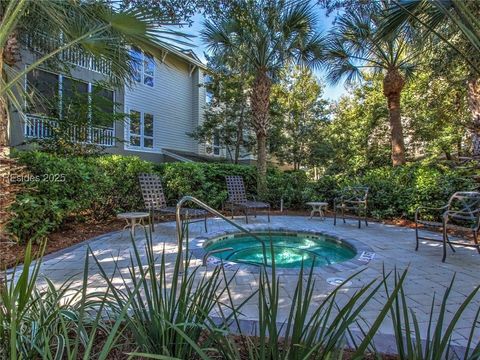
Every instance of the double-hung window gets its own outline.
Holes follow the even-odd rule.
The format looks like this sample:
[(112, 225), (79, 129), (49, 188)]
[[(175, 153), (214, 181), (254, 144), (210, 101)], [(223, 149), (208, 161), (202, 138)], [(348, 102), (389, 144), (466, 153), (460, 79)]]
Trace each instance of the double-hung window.
[(154, 143), (153, 137), (154, 131), (154, 116), (151, 114), (138, 111), (134, 110), (130, 110), (130, 115), (129, 136), (130, 146), (133, 147), (153, 149)]
[(153, 56), (147, 54), (136, 48), (132, 48), (130, 51), (130, 56), (132, 61), (133, 71), (133, 77), (136, 82), (142, 83), (147, 86), (154, 87), (155, 67), (155, 60)]

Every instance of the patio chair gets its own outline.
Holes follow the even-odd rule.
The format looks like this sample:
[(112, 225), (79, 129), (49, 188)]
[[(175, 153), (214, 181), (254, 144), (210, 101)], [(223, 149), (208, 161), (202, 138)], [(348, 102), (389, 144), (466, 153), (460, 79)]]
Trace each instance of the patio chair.
[(355, 213), (358, 220), (358, 228), (361, 228), (361, 222), (363, 217), (366, 226), (368, 226), (367, 216), (368, 210), (368, 198), (369, 188), (364, 186), (356, 186), (354, 187), (348, 187), (343, 189), (340, 196), (334, 199), (334, 226), (336, 226), (337, 218), (337, 211), (340, 210), (343, 218), (343, 222), (346, 223), (345, 216), (345, 211), (350, 211)]
[(245, 215), (246, 222), (248, 225), (248, 219), (249, 211), (252, 210), (255, 218), (257, 214), (257, 210), (267, 210), (268, 222), (270, 222), (270, 204), (264, 202), (256, 201), (254, 197), (253, 200), (248, 200), (246, 193), (243, 178), (240, 176), (226, 176), (226, 181), (228, 196), (225, 206), (231, 210), (232, 219), (236, 209), (243, 211)]
[[(456, 192), (450, 198), (448, 202), (445, 206), (437, 208), (433, 207), (418, 207), (415, 213), (415, 226), (416, 246), (415, 250), (418, 251), (420, 239), (443, 243), (443, 255), (442, 262), (445, 262), (447, 251), (447, 243), (453, 252), (455, 252), (453, 245), (468, 247), (475, 247), (480, 254), (480, 245), (478, 242), (478, 234), (480, 226), (480, 192)], [(448, 233), (448, 229), (472, 232), (474, 244), (450, 241)], [(419, 224), (428, 228), (437, 227), (442, 227), (442, 239), (436, 239), (418, 235)], [(441, 222), (432, 221), (432, 212), (441, 217)], [(430, 215), (430, 219), (426, 219), (426, 214)]]
[[(161, 181), (159, 176), (154, 174), (147, 174), (143, 173), (139, 175), (139, 180), (145, 207), (150, 212), (150, 222), (153, 232), (154, 230), (154, 225), (155, 216), (176, 215), (176, 207), (172, 206), (172, 207), (167, 206), (166, 200)], [(207, 218), (208, 212), (202, 209), (186, 208), (182, 208), (180, 214), (182, 218), (182, 222), (186, 220), (190, 223), (203, 221), (205, 230), (207, 233)], [(191, 217), (195, 218), (202, 217), (201, 219), (190, 220)]]

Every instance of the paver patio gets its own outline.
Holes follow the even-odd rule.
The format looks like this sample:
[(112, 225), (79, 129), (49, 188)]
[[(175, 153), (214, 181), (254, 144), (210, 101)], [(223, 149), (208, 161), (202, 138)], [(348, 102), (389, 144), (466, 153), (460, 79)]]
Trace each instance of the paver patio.
[[(332, 232), (340, 237), (354, 238), (364, 243), (373, 249), (375, 256), (368, 264), (352, 269), (344, 269), (329, 276), (346, 278), (358, 271), (363, 270), (340, 295), (337, 300), (341, 304), (347, 301), (356, 290), (376, 278), (381, 278), (383, 270), (389, 271), (395, 269), (402, 271), (409, 266), (409, 272), (404, 289), (411, 306), (418, 319), (421, 328), (426, 329), (428, 322), (433, 293), (436, 293), (438, 303), (455, 273), (455, 283), (447, 305), (447, 317), (451, 316), (471, 291), (480, 284), (480, 256), (474, 249), (458, 248), (456, 253), (449, 252), (446, 263), (441, 262), (442, 251), (440, 244), (423, 242), (418, 252), (414, 251), (415, 245), (414, 230), (410, 229), (377, 223), (370, 223), (368, 227), (357, 228), (357, 222), (351, 220), (344, 224), (340, 221), (334, 228), (332, 219), (320, 220), (297, 216), (273, 216), (270, 224), (266, 223), (266, 217), (251, 218), (251, 224), (245, 227), (252, 229), (259, 226), (272, 228), (287, 227), (292, 230), (303, 231), (307, 230)], [(60, 284), (71, 277), (80, 287), (87, 246), (89, 246), (107, 273), (113, 273), (115, 269), (115, 259), (121, 273), (128, 274), (132, 245), (128, 234), (121, 235), (118, 231), (92, 239), (85, 243), (46, 256), (41, 267), (41, 273), (56, 284)], [(165, 248), (167, 270), (171, 275), (177, 250), (175, 222), (156, 224), (153, 240), (154, 248), (159, 255)], [(258, 275), (247, 271), (239, 271), (231, 287), (233, 298), (239, 303), (254, 291), (258, 285)], [(478, 295), (466, 310), (457, 326), (453, 339), (454, 345), (465, 346), (475, 314), (480, 305), (480, 299)], [(281, 274), (280, 278), (281, 290), (281, 304), (279, 321), (285, 320), (297, 280), (297, 275)], [(316, 281), (313, 309), (334, 287), (325, 282), (329, 273), (315, 275)], [(373, 321), (385, 300), (384, 295), (380, 291), (361, 314), (368, 321)], [(105, 289), (106, 285), (98, 272), (97, 266), (92, 259), (89, 264), (90, 274), (88, 291)], [(243, 308), (244, 320), (255, 320), (257, 312), (257, 301), (255, 297)], [(210, 234), (232, 228), (221, 219), (209, 219), (208, 228)], [(204, 235), (203, 224), (197, 223), (190, 226), (190, 238)], [(389, 321), (385, 321), (380, 328), (380, 333), (388, 337), (393, 331)], [(145, 237), (140, 235), (136, 241), (142, 251), (145, 243)], [(120, 276), (114, 276), (114, 283), (119, 287), (123, 286)], [(201, 265), (201, 259), (193, 258), (192, 265)], [(238, 222), (244, 225), (244, 221), (239, 217)]]

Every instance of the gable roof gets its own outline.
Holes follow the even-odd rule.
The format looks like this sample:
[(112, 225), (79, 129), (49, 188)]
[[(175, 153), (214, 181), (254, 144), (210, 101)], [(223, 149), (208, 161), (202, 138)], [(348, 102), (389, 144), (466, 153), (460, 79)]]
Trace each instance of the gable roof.
[(170, 53), (180, 58), (188, 63), (199, 67), (203, 69), (203, 70), (207, 70), (207, 66), (203, 63), (193, 51), (192, 49), (183, 49), (179, 47), (163, 42), (159, 42), (155, 45), (160, 51), (167, 54)]

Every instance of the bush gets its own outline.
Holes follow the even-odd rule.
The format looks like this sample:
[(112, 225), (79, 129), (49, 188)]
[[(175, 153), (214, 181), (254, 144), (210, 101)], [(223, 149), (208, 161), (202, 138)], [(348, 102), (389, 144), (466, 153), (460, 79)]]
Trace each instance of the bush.
[[(93, 157), (65, 157), (34, 151), (17, 153), (18, 162), (26, 167), (32, 177), (24, 182), (24, 190), (11, 208), (13, 216), (9, 224), (9, 230), (20, 242), (28, 239), (39, 240), (58, 228), (69, 218), (76, 220), (106, 219), (120, 211), (139, 210), (144, 208), (138, 182), (138, 174), (142, 172), (156, 172), (161, 175), (167, 200), (173, 206), (183, 195), (193, 195), (218, 210), (227, 198), (225, 175), (241, 175), (244, 179), (247, 193), (254, 195), (256, 186), (256, 169), (252, 166), (215, 163), (170, 163), (155, 165), (135, 157), (108, 155)], [(413, 218), (416, 207), (427, 204), (432, 206), (443, 205), (454, 191), (475, 189), (475, 181), (463, 170), (453, 170), (439, 164), (423, 163), (409, 164), (399, 167), (383, 167), (369, 170), (361, 176), (349, 177), (328, 175), (315, 182), (311, 181), (303, 171), (291, 171), (283, 172), (275, 168), (268, 168), (267, 178), (268, 192), (258, 199), (269, 202), (273, 208), (278, 208), (282, 198), (287, 209), (303, 209), (306, 202), (316, 200), (332, 202), (342, 187), (354, 185), (365, 185), (370, 187), (369, 206), (371, 216), (378, 218)]]
[(322, 195), (325, 200), (332, 202), (339, 190), (346, 186), (364, 185), (370, 187), (369, 198), (370, 215), (377, 218), (389, 219), (394, 218), (404, 218), (413, 219), (416, 208), (421, 205), (436, 206), (444, 205), (455, 191), (467, 191), (475, 189), (476, 185), (469, 173), (464, 170), (457, 170), (438, 164), (424, 162), (408, 164), (400, 167), (384, 167), (368, 170), (364, 175), (352, 178), (344, 178), (337, 176), (328, 176), (319, 180), (315, 186), (318, 193)]
[(215, 208), (220, 208), (228, 196), (225, 181), (225, 176), (230, 175), (238, 175), (244, 178), (246, 188), (249, 193), (254, 192), (256, 183), (255, 168), (251, 166), (215, 163), (216, 164), (204, 163), (165, 163), (157, 166), (157, 170), (161, 175), (168, 202), (173, 205), (177, 201), (183, 196), (188, 194), (194, 196)]
[(89, 219), (101, 220), (113, 215), (119, 211), (129, 210), (141, 208), (141, 197), (137, 178), (139, 173), (152, 171), (153, 165), (134, 157), (124, 157), (116, 155), (109, 155), (98, 157), (62, 157), (36, 151), (20, 152), (16, 155), (19, 163), (25, 166), (29, 173), (28, 178), (17, 179), (23, 182), (24, 191), (18, 195), (16, 201), (10, 209), (13, 215), (9, 225), (10, 232), (19, 242), (28, 239), (39, 241), (52, 231), (58, 228), (67, 218), (73, 218), (78, 220)]

